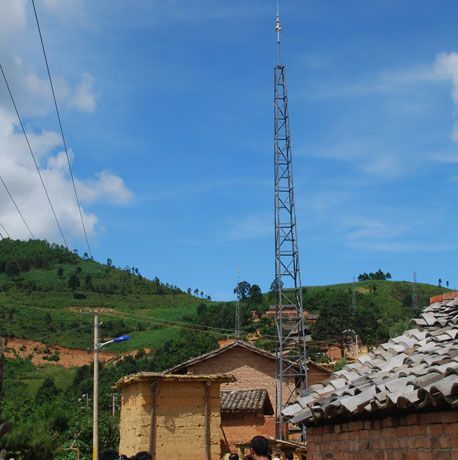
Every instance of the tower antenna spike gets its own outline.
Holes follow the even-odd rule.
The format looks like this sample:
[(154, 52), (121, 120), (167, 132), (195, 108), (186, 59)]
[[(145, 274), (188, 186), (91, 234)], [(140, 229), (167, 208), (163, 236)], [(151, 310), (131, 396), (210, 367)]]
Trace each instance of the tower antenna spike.
[(277, 65), (280, 65), (281, 59), (281, 44), (280, 35), (282, 31), (282, 25), (281, 27), (280, 17), (279, 0), (277, 0), (276, 3), (276, 15), (275, 28), (277, 39), (276, 43), (278, 44), (276, 45), (277, 51)]

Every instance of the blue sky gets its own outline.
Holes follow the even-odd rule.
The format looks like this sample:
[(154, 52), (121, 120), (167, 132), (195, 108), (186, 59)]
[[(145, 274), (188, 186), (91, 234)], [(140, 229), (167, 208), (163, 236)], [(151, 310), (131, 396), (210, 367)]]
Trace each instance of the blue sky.
[[(242, 278), (267, 290), (274, 276), (273, 243), (272, 82), (275, 59), (274, 0), (180, 0), (142, 1), (36, 0), (66, 131), (95, 258), (104, 262), (110, 256), (117, 266), (136, 265), (145, 276), (159, 278), (183, 288), (197, 288), (217, 299), (231, 299), (238, 267)], [(458, 32), (455, 21), (458, 5), (451, 1), (285, 0), (281, 3), (283, 55), (288, 77), (302, 280), (304, 284), (325, 284), (350, 281), (355, 274), (380, 268), (390, 271), (395, 279), (410, 279), (415, 262), (419, 281), (435, 283), (439, 277), (457, 285), (457, 207), (454, 199), (458, 186)], [(0, 56), (15, 93), (72, 248), (85, 251), (63, 158), (30, 1), (4, 0), (4, 13), (0, 21)], [(0, 151), (5, 176), (37, 236), (59, 241), (50, 212), (30, 164), (3, 86), (0, 90)], [(0, 218), (13, 237), (26, 238), (24, 229), (2, 189), (0, 193)]]

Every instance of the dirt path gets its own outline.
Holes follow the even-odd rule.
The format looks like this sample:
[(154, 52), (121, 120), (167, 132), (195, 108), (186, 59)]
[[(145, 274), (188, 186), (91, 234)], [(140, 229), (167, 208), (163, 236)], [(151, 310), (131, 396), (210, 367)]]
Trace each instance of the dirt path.
[[(5, 356), (8, 358), (22, 357), (20, 358), (31, 359), (34, 365), (47, 364), (62, 366), (66, 368), (76, 367), (91, 364), (93, 359), (92, 350), (72, 349), (59, 346), (52, 346), (36, 341), (26, 339), (8, 338)], [(136, 350), (125, 353), (106, 352), (104, 351), (99, 353), (100, 362), (106, 362), (118, 359), (127, 355), (136, 355)]]

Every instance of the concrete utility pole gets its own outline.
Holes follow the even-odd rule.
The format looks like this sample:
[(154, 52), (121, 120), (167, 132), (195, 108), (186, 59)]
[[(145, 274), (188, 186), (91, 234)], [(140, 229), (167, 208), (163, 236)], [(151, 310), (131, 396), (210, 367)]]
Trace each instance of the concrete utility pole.
[(93, 399), (93, 460), (98, 460), (98, 445), (99, 447), (98, 432), (98, 382), (99, 364), (98, 360), (99, 354), (99, 330), (98, 313), (95, 309), (94, 316), (94, 361), (93, 368), (94, 366)]
[(94, 363), (93, 365), (94, 369), (93, 380), (94, 378), (93, 387), (93, 456), (93, 460), (98, 460), (99, 458), (98, 454), (99, 446), (98, 418), (98, 397), (99, 359), (99, 350), (103, 347), (109, 344), (123, 342), (128, 340), (132, 337), (125, 335), (119, 336), (102, 343), (99, 342), (99, 328), (98, 311), (94, 310)]

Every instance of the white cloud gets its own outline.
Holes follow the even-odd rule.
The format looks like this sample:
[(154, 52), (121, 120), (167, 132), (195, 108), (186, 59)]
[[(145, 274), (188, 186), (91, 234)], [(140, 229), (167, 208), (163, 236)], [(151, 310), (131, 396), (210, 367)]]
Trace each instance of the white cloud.
[[(5, 180), (34, 234), (38, 237), (60, 242), (58, 230), (34, 165), (22, 134), (14, 124), (12, 115), (0, 107), (0, 174)], [(60, 136), (56, 133), (51, 131), (31, 132), (29, 136), (32, 148), (36, 151), (43, 177), (65, 236), (70, 241), (82, 241), (82, 230), (77, 206), (68, 171), (67, 161), (64, 152), (55, 154), (56, 148), (60, 146)], [(87, 180), (76, 179), (83, 207), (83, 215), (87, 231), (92, 238), (97, 234), (97, 216), (86, 209), (87, 205), (97, 202), (113, 204), (123, 204), (129, 201), (133, 195), (118, 175), (103, 171), (96, 174), (96, 178)], [(0, 221), (6, 228), (13, 238), (28, 238), (29, 234), (4, 189), (0, 186)]]
[[(458, 53), (454, 52), (450, 53), (440, 53), (436, 58), (434, 65), (435, 72), (438, 76), (444, 79), (450, 80), (452, 85), (451, 92), (451, 96), (455, 106), (455, 112), (458, 107)], [(458, 123), (456, 120), (452, 129), (451, 138), (454, 142), (458, 143)]]
[[(40, 4), (47, 13), (55, 17), (61, 21), (66, 22), (70, 21), (82, 24), (87, 22), (88, 18), (84, 3), (84, 0), (41, 0)], [(40, 11), (38, 11), (39, 17), (41, 16)]]
[(102, 201), (114, 204), (120, 205), (128, 203), (133, 198), (133, 194), (126, 186), (123, 180), (118, 176), (107, 171), (102, 171), (96, 175), (97, 179), (92, 179), (85, 182), (79, 182), (77, 187), (82, 201), (87, 204)]
[(236, 220), (231, 223), (227, 236), (233, 240), (242, 240), (262, 238), (268, 236), (272, 236), (273, 232), (272, 221), (272, 217), (268, 217), (265, 215), (249, 215)]
[[(12, 63), (5, 71), (21, 114), (31, 116), (38, 116), (42, 117), (54, 112), (54, 108), (49, 80), (46, 76), (40, 77), (33, 66), (24, 64), (23, 60), (18, 55), (12, 59)], [(62, 104), (82, 112), (91, 113), (95, 111), (97, 106), (98, 94), (94, 88), (95, 79), (90, 73), (84, 72), (81, 76), (80, 82), (73, 86), (68, 83), (60, 76), (53, 76), (53, 84), (59, 106)], [(0, 101), (9, 102), (6, 91)]]
[(81, 81), (75, 88), (72, 96), (70, 97), (69, 102), (70, 106), (79, 109), (80, 111), (87, 112), (91, 113), (95, 111), (98, 95), (94, 91), (93, 84), (94, 86), (94, 77), (88, 73), (83, 73)]
[[(30, 52), (30, 43), (36, 43), (37, 32), (28, 0), (2, 0), (0, 18), (0, 49), (1, 61), (27, 131), (30, 142), (65, 236), (70, 244), (83, 241), (82, 229), (65, 153), (57, 150), (62, 148), (60, 133), (45, 128), (49, 119), (56, 122), (50, 86), (39, 47)], [(60, 236), (34, 164), (29, 152), (4, 83), (0, 79), (0, 174), (7, 184), (35, 236), (61, 242)], [(97, 216), (86, 208), (90, 205), (99, 202), (118, 205), (126, 203), (134, 196), (118, 175), (102, 170), (89, 179), (76, 178), (83, 210), (84, 221), (90, 237), (95, 237), (101, 230)], [(71, 84), (59, 74), (57, 67), (51, 66), (54, 70), (53, 81), (59, 105), (86, 113), (94, 112), (97, 106), (98, 94), (94, 78), (89, 72), (81, 71), (81, 77), (71, 75), (76, 84)], [(84, 13), (82, 0), (37, 0), (38, 13), (41, 19), (51, 15), (60, 19), (78, 19)], [(29, 234), (1, 183), (0, 186), (0, 223), (4, 225), (13, 238), (29, 238)], [(74, 158), (73, 152), (69, 150), (70, 158)], [(11, 43), (15, 44), (13, 51)]]
[(6, 40), (13, 34), (24, 29), (27, 23), (26, 8), (27, 3), (26, 0), (2, 0), (0, 19), (0, 43), (6, 44), (5, 40)]

